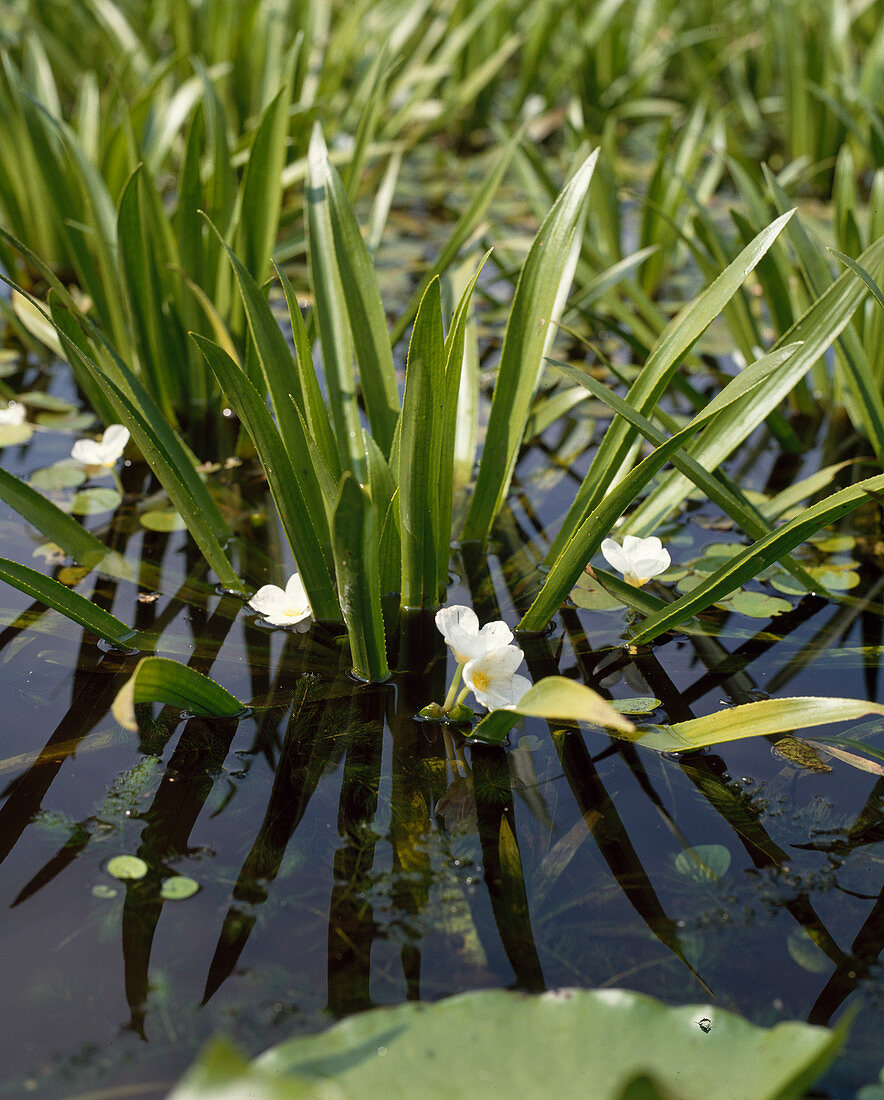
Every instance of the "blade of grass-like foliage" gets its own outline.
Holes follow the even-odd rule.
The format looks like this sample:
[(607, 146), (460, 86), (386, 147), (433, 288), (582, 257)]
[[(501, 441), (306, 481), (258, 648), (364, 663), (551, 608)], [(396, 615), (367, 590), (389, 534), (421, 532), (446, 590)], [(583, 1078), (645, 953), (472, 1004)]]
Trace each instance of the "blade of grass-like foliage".
[(521, 716), (534, 716), (557, 722), (579, 722), (609, 728), (626, 737), (635, 732), (634, 725), (611, 706), (609, 702), (589, 687), (577, 681), (562, 676), (547, 676), (527, 690), (515, 707), (491, 711), (466, 735), (472, 740), (487, 744), (499, 744)]
[(589, 187), (598, 153), (597, 149), (583, 163), (562, 192), (538, 231), (521, 272), (508, 319), (483, 451), (476, 485), (462, 535), (465, 540), (485, 540), (507, 493), (542, 365), (543, 357), (554, 334), (551, 324), (556, 305), (567, 292), (571, 274), (568, 268), (578, 227), (582, 222)]
[(42, 603), (82, 626), (106, 641), (125, 649), (145, 644), (139, 632), (127, 626), (117, 618), (59, 582), (30, 568), (5, 558), (0, 558), (0, 579), (12, 585), (33, 599)]
[(177, 411), (186, 407), (184, 396), (186, 387), (182, 369), (187, 357), (170, 337), (167, 300), (161, 282), (158, 264), (165, 270), (172, 258), (162, 254), (165, 222), (161, 225), (152, 216), (153, 208), (144, 192), (153, 185), (144, 176), (144, 169), (140, 165), (131, 176), (121, 196), (117, 223), (120, 263), (135, 330), (140, 362), (150, 389), (168, 422), (175, 424)]
[(224, 244), (240, 293), (252, 342), (276, 419), (278, 434), (287, 452), (292, 466), (296, 472), (303, 501), (314, 524), (321, 524), (325, 506), (313, 460), (314, 442), (305, 435), (300, 414), (304, 414), (305, 398), (300, 374), (281, 329), (257, 283), (233, 251)]
[(348, 319), (348, 310), (335, 253), (335, 240), (331, 220), (327, 178), (327, 152), (320, 128), (317, 122), (310, 141), (306, 214), (309, 266), (315, 301), (314, 314), (321, 347), (332, 418), (342, 469), (351, 469), (362, 483), (366, 477), (365, 460), (361, 445), (361, 430), (355, 373), (353, 340)]
[(884, 705), (859, 699), (816, 697), (811, 696), (763, 700), (741, 705), (703, 717), (669, 725), (641, 727), (631, 739), (640, 745), (664, 752), (690, 751), (752, 736), (764, 736), (790, 731), (794, 729), (856, 719), (871, 714), (884, 714)]
[(695, 420), (641, 461), (602, 501), (578, 528), (549, 570), (540, 592), (520, 621), (516, 629), (521, 632), (530, 633), (542, 631), (573, 587), (586, 565), (609, 533), (615, 521), (676, 451), (680, 449), (702, 424), (699, 420)]
[(662, 611), (650, 616), (633, 632), (633, 640), (637, 643), (649, 641), (739, 588), (820, 529), (835, 522), (870, 498), (866, 492), (881, 492), (884, 487), (884, 475), (878, 475), (831, 495), (819, 503), (805, 510), (795, 519), (728, 560), (722, 567), (685, 595)]
[(383, 619), (381, 605), (378, 551), (379, 543), (379, 526), (377, 509), (351, 473), (346, 471), (342, 479), (334, 511), (333, 530), (334, 557), (341, 607), (348, 630), (354, 674), (365, 681), (374, 682), (386, 679), (389, 674), (386, 655)]
[(772, 522), (802, 502), (830, 485), (838, 472), (850, 465), (852, 460), (846, 460), (825, 467), (789, 486), (768, 500), (758, 503), (758, 511), (767, 521)]
[[(884, 401), (860, 339), (852, 325), (844, 329), (837, 344), (839, 355), (847, 369), (848, 381), (855, 396), (851, 412), (856, 414), (880, 461), (884, 464)], [(795, 218), (790, 226), (789, 237), (798, 257), (808, 286), (812, 295), (818, 298), (832, 291), (830, 273), (820, 253), (805, 231), (800, 219)], [(884, 256), (884, 238), (871, 243), (855, 262), (865, 268), (877, 268)], [(771, 172), (765, 168), (765, 177), (777, 208), (782, 210), (789, 200)], [(834, 284), (843, 291), (852, 281), (849, 272), (844, 272)], [(799, 333), (800, 320), (783, 338), (785, 340)], [(860, 284), (853, 284), (850, 289), (856, 290)]]
[(398, 389), (390, 339), (374, 266), (340, 177), (325, 155), (321, 158), (317, 147), (311, 156), (311, 187), (324, 187), (336, 258), (360, 374), (361, 388), (367, 416), (374, 438), (385, 455), (389, 455), (399, 409)]
[(340, 612), (318, 532), (322, 532), (328, 541), (328, 530), (321, 498), (313, 502), (317, 512), (311, 513), (302, 489), (301, 476), (316, 477), (312, 465), (308, 471), (296, 470), (263, 398), (240, 367), (216, 344), (196, 334), (191, 334), (216, 376), (221, 387), (255, 445), (287, 538), (305, 586), (315, 618), (339, 622)]
[(522, 135), (518, 133), (494, 157), (491, 170), (475, 189), (468, 207), (463, 211), (434, 264), (424, 275), (402, 313), (394, 324), (391, 339), (393, 347), (398, 343), (415, 314), (426, 290), (433, 278), (445, 271), (454, 261), (460, 250), (484, 218), (508, 168)]
[(25, 520), (54, 542), (66, 553), (76, 561), (91, 568), (110, 552), (108, 548), (70, 515), (64, 512), (33, 488), (12, 474), (0, 468), (0, 498)]
[(440, 593), (438, 560), (439, 542), (437, 527), (439, 520), (439, 467), (445, 420), (445, 364), (440, 289), (438, 277), (427, 288), (417, 313), (408, 351), (398, 450), (398, 476), (402, 566), (401, 601), (403, 607), (432, 607), (438, 604)]
[(841, 263), (846, 266), (863, 281), (880, 306), (884, 309), (884, 294), (871, 274), (856, 261), (839, 250), (830, 247), (829, 251), (837, 257)]
[(351, 203), (355, 201), (361, 176), (369, 146), (374, 139), (383, 107), (383, 98), (389, 73), (389, 60), (388, 42), (383, 42), (376, 54), (366, 81), (369, 91), (356, 128), (353, 151), (342, 177), (348, 199)]
[[(849, 738), (832, 738), (821, 739), (802, 739), (805, 744), (817, 749), (859, 770), (880, 776), (884, 776), (884, 753), (855, 739)], [(877, 760), (869, 760), (868, 755), (874, 756)]]
[[(702, 469), (711, 474), (765, 419), (770, 412), (785, 398), (812, 365), (807, 356), (794, 356), (800, 345), (792, 344), (777, 349), (748, 366), (727, 386), (725, 392), (733, 385), (758, 380), (740, 399), (735, 401), (710, 421), (702, 437), (687, 449), (686, 455)], [(683, 503), (693, 487), (693, 479), (680, 472), (665, 476), (654, 491), (626, 521), (621, 532), (646, 537), (675, 509)], [(766, 532), (757, 529), (760, 525), (755, 523), (756, 530), (747, 532), (757, 537)]]
[(102, 385), (114, 409), (117, 419), (128, 427), (140, 451), (167, 493), (174, 507), (184, 519), (189, 531), (222, 585), (234, 591), (243, 591), (243, 586), (225, 553), (223, 544), (229, 536), (229, 531), (215, 503), (178, 436), (168, 424), (146, 390), (134, 376), (127, 377), (129, 392), (125, 392), (110, 375), (82, 352), (68, 336), (63, 325), (64, 310), (53, 310), (59, 321), (57, 327), (69, 357), (77, 357)]
[(341, 472), (337, 448), (326, 403), (321, 391), (313, 362), (311, 349), (306, 328), (293, 286), (281, 268), (274, 264), (277, 275), (283, 288), (289, 312), (296, 361), (304, 404), (304, 415), (310, 432), (337, 482)]
[(437, 555), (439, 591), (443, 591), (447, 583), (451, 540), (454, 485), (455, 447), (461, 395), (461, 382), (466, 334), (472, 297), (478, 279), (490, 253), (486, 253), (458, 301), (444, 344), (444, 389), (445, 393), (438, 473), (439, 488), (437, 501), (438, 511), (437, 525), (439, 541)]
[[(777, 219), (757, 236), (701, 295), (682, 310), (664, 330), (627, 396), (628, 403), (644, 415), (648, 414), (666, 388), (684, 356), (737, 291), (793, 215), (791, 210)], [(618, 475), (634, 438), (635, 430), (626, 422), (615, 420), (606, 433), (583, 483), (547, 556), (547, 562), (555, 561), (573, 533), (608, 490)]]
[[(675, 453), (671, 459), (672, 465), (683, 474), (688, 484), (699, 487), (708, 498), (734, 519), (747, 534), (758, 540), (770, 532), (769, 523), (761, 509), (755, 507), (736, 487), (731, 487), (710, 472), (687, 448), (683, 453)], [(552, 360), (555, 365), (636, 427), (656, 447), (665, 441), (665, 435), (612, 391), (587, 375), (569, 366)], [(763, 369), (752, 374), (752, 368), (748, 368), (733, 380), (714, 401), (719, 402), (729, 395), (736, 402), (744, 384), (760, 386), (764, 374), (790, 357), (798, 345), (789, 345), (782, 358), (775, 354), (757, 362)], [(814, 580), (801, 565), (786, 557), (783, 564), (810, 591), (819, 591), (819, 582)], [(622, 529), (631, 530), (631, 515)], [(704, 415), (704, 420), (713, 408), (711, 403)], [(653, 501), (659, 488), (648, 499)], [(706, 430), (712, 431), (712, 419)], [(737, 387), (728, 395), (731, 386)]]
[(138, 727), (134, 708), (136, 704), (154, 702), (180, 708), (191, 714), (207, 717), (235, 717), (246, 712), (244, 704), (213, 680), (192, 668), (171, 659), (159, 657), (146, 657), (139, 661), (132, 675), (117, 694), (112, 705), (112, 715), (125, 728), (134, 732)]
[(277, 236), (283, 191), (281, 176), (286, 157), (286, 142), (290, 101), (290, 87), (285, 83), (266, 107), (253, 138), (242, 183), (237, 241), (237, 251), (243, 255), (246, 268), (259, 283), (269, 275), (271, 253)]

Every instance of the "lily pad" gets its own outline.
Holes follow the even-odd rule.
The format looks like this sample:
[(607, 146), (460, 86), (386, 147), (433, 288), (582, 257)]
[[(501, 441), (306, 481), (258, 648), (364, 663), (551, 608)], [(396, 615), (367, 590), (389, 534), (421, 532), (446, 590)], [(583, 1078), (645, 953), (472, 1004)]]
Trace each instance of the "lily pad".
[(107, 873), (116, 878), (123, 880), (137, 880), (142, 878), (148, 873), (148, 866), (146, 862), (137, 856), (121, 855), (111, 858), (106, 866)]
[(818, 538), (812, 538), (811, 541), (816, 549), (828, 554), (845, 553), (853, 550), (856, 544), (856, 537), (851, 535), (843, 534), (833, 535), (829, 534)]
[(173, 876), (163, 881), (160, 891), (160, 896), (167, 900), (183, 900), (192, 896), (198, 892), (199, 884), (191, 878), (184, 876)]
[(808, 572), (826, 588), (833, 591), (844, 591), (849, 590), (859, 585), (861, 579), (852, 564), (841, 565), (810, 566)]
[(74, 410), (70, 411), (60, 411), (56, 412), (46, 410), (38, 413), (36, 417), (37, 423), (45, 427), (57, 430), (65, 430), (73, 432), (81, 432), (89, 429), (94, 426), (96, 419), (92, 413)]
[[(375, 1096), (404, 1100), (419, 1092), (425, 1096), (497, 1098), (555, 1096), (557, 1100), (676, 1096), (683, 1100), (772, 1100), (776, 1097), (801, 1095), (833, 1059), (841, 1042), (839, 1033), (801, 1023), (781, 1023), (768, 1031), (722, 1009), (707, 1005), (669, 1007), (645, 995), (619, 990), (566, 990), (534, 996), (499, 990), (466, 993), (431, 1005), (412, 1003), (357, 1014), (316, 1035), (296, 1037), (268, 1051), (250, 1065), (227, 1043), (215, 1041), (172, 1093), (169, 1100), (205, 1100), (223, 1095), (249, 1095), (269, 1100), (308, 1096), (345, 1099)], [(639, 1093), (633, 1087), (639, 1079), (648, 1085)]]
[(32, 408), (58, 413), (68, 413), (77, 411), (77, 407), (70, 402), (55, 395), (36, 391), (30, 391), (19, 395), (18, 400)]
[(813, 973), (825, 973), (831, 969), (832, 963), (808, 933), (803, 928), (793, 928), (787, 938), (787, 949), (793, 960), (803, 969)]
[(82, 466), (66, 465), (48, 466), (37, 470), (29, 477), (29, 483), (33, 488), (43, 491), (58, 491), (78, 487), (86, 481), (86, 474)]
[(633, 698), (612, 700), (611, 704), (620, 714), (639, 715), (651, 713), (661, 705), (661, 700), (654, 697), (635, 697)]
[(91, 892), (94, 897), (102, 899), (112, 899), (118, 895), (118, 890), (106, 884), (98, 884), (93, 886)]
[(577, 606), (589, 610), (608, 610), (623, 607), (623, 603), (604, 589), (598, 581), (594, 580), (587, 574), (583, 574), (570, 593), (570, 597)]
[(806, 589), (803, 584), (790, 574), (783, 572), (778, 572), (770, 577), (770, 583), (774, 589), (785, 594), (796, 595), (802, 595), (806, 594)]
[(115, 509), (122, 502), (122, 496), (116, 489), (106, 488), (92, 488), (77, 492), (70, 506), (70, 511), (76, 515), (91, 515), (101, 513)]
[(24, 443), (29, 441), (34, 433), (34, 429), (33, 425), (27, 422), (17, 424), (0, 424), (0, 447), (12, 446)]
[(793, 606), (786, 600), (760, 592), (748, 591), (741, 591), (730, 597), (726, 604), (729, 608), (749, 617), (766, 619), (791, 610)]
[(711, 882), (717, 882), (727, 873), (731, 862), (731, 856), (728, 848), (718, 844), (702, 844), (685, 849), (675, 857), (675, 868), (680, 874), (698, 883), (707, 885)]
[(186, 523), (179, 513), (172, 509), (156, 510), (145, 512), (139, 516), (139, 521), (142, 526), (149, 530), (166, 533), (186, 529)]

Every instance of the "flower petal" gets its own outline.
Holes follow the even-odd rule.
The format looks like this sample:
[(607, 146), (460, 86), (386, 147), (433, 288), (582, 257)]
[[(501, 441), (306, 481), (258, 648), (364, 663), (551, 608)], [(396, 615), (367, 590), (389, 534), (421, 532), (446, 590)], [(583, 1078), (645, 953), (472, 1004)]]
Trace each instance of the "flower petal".
[(631, 568), (629, 559), (627, 555), (618, 543), (613, 538), (606, 538), (601, 545), (601, 551), (605, 559), (613, 568), (622, 573), (629, 572)]
[(85, 439), (75, 442), (71, 451), (71, 457), (77, 462), (81, 463), (86, 466), (99, 466), (104, 465), (103, 454), (100, 444), (92, 440)]
[(276, 585), (268, 584), (258, 589), (248, 602), (250, 607), (276, 626), (284, 623), (283, 615), (288, 602), (285, 590)]
[(121, 456), (130, 438), (130, 433), (128, 428), (121, 424), (112, 424), (104, 431), (100, 445), (106, 456), (105, 463), (111, 465)]

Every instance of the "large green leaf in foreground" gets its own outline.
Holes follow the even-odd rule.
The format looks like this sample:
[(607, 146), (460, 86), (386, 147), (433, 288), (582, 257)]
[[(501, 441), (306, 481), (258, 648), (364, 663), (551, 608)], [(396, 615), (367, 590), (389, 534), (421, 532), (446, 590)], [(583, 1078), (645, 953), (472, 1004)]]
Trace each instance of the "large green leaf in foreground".
[(800, 1096), (834, 1058), (842, 1037), (836, 1032), (795, 1022), (781, 1023), (768, 1031), (711, 1005), (668, 1007), (649, 997), (625, 991), (565, 990), (534, 996), (499, 990), (468, 993), (431, 1005), (412, 1003), (356, 1014), (319, 1035), (294, 1038), (268, 1051), (251, 1066), (225, 1043), (212, 1044), (171, 1095), (170, 1100), (200, 1100), (222, 1096), (247, 1096), (262, 1100), (287, 1100), (292, 1097), (331, 1098), (465, 1098), (547, 1097), (604, 1100), (636, 1097), (687, 1100), (772, 1100)]
[(117, 721), (127, 729), (134, 731), (138, 729), (134, 705), (145, 702), (157, 702), (178, 707), (194, 715), (213, 717), (232, 717), (244, 713), (245, 707), (238, 699), (210, 678), (179, 662), (161, 657), (146, 657), (139, 661), (131, 677), (117, 694), (112, 707), (112, 712)]

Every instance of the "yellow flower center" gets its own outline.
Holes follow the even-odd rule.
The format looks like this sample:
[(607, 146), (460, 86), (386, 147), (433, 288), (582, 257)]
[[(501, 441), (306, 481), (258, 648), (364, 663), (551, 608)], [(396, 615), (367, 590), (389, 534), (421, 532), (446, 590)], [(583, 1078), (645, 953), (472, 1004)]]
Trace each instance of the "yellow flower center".
[(476, 671), (473, 676), (473, 680), (474, 688), (483, 692), (487, 690), (490, 682), (490, 678), (487, 673), (480, 671)]
[(284, 611), (284, 617), (300, 617), (305, 614), (304, 610), (299, 608), (289, 608)]

